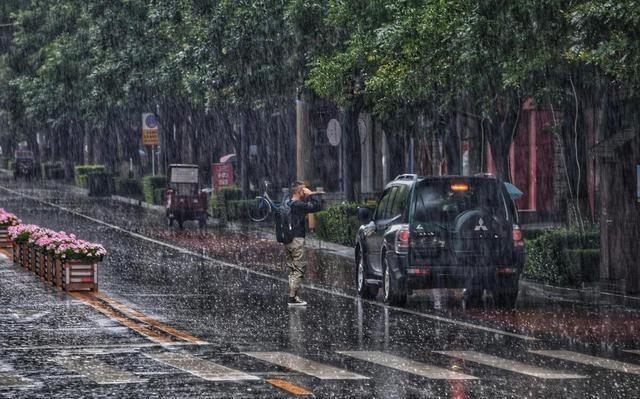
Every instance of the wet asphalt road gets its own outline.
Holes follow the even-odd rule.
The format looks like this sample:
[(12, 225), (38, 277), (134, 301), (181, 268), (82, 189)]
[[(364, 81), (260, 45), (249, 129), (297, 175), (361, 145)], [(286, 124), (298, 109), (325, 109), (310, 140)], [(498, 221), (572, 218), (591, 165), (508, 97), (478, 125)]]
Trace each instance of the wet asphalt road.
[[(353, 270), (348, 260), (320, 251), (309, 255), (311, 287), (305, 288), (304, 297), (310, 304), (306, 309), (287, 309), (285, 273), (276, 249), (248, 232), (232, 236), (213, 230), (207, 236), (182, 238), (159, 233), (162, 218), (141, 209), (104, 200), (85, 199), (59, 190), (20, 188), (22, 192), (140, 234), (163, 238), (170, 246), (146, 240), (44, 204), (0, 191), (0, 206), (14, 212), (26, 222), (75, 233), (81, 238), (102, 243), (110, 253), (100, 268), (100, 291), (135, 310), (207, 342), (203, 345), (184, 344), (160, 345), (43, 283), (33, 275), (0, 259), (0, 397), (290, 397), (294, 393), (265, 382), (274, 379), (285, 381), (321, 397), (437, 397), (450, 398), (481, 397), (637, 397), (640, 390), (640, 354), (624, 351), (639, 349), (640, 314), (615, 308), (593, 308), (521, 296), (516, 311), (501, 311), (488, 303), (480, 309), (465, 309), (455, 292), (443, 291), (417, 292), (404, 310), (386, 307), (379, 303), (359, 300), (353, 293)], [(203, 366), (211, 374), (218, 365), (244, 373), (222, 373), (225, 382), (202, 375)], [(209, 256), (176, 247), (176, 241), (195, 249), (200, 239)], [(211, 240), (226, 243), (222, 251)], [(281, 359), (291, 355), (297, 356), (285, 364)], [(176, 364), (187, 355), (191, 362)], [(260, 256), (250, 256), (254, 247)]]

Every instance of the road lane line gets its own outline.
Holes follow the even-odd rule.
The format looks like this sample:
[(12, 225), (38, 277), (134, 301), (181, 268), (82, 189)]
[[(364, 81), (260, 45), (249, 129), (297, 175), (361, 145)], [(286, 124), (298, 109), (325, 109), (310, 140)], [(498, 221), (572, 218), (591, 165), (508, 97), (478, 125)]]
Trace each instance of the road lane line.
[(324, 380), (361, 380), (370, 378), (358, 374), (320, 363), (298, 356), (284, 352), (244, 352), (245, 355), (270, 363), (274, 364), (311, 376)]
[(566, 373), (527, 364), (520, 362), (478, 352), (474, 351), (435, 351), (435, 353), (441, 354), (450, 357), (485, 365), (496, 368), (543, 379), (580, 379), (588, 377), (570, 373)]
[(564, 350), (529, 350), (529, 352), (540, 355), (577, 363), (606, 369), (614, 371), (640, 375), (640, 365), (632, 364), (594, 356), (586, 355), (581, 353)]
[(21, 351), (60, 351), (93, 348), (97, 349), (104, 348), (102, 349), (133, 348), (153, 348), (182, 347), (194, 345), (186, 342), (172, 342), (171, 344), (157, 343), (118, 344), (108, 345), (72, 345), (66, 346), (62, 345), (58, 346), (54, 345), (38, 346), (28, 346), (0, 347), (0, 352)]
[(164, 352), (162, 353), (145, 353), (145, 356), (162, 363), (209, 381), (237, 381), (250, 380), (254, 381), (259, 380), (261, 378), (236, 370), (196, 357), (187, 354), (170, 352)]
[(143, 325), (141, 325), (123, 316), (114, 310), (102, 304), (93, 296), (76, 292), (70, 292), (69, 294), (73, 297), (82, 301), (99, 312), (129, 328), (141, 334), (152, 341), (163, 344), (169, 344), (175, 342), (172, 340)]
[(74, 371), (101, 385), (105, 385), (131, 383), (142, 383), (147, 381), (142, 379), (131, 373), (117, 369), (101, 361), (84, 357), (58, 357), (54, 360), (67, 369)]
[(379, 365), (412, 374), (432, 379), (461, 380), (476, 380), (476, 377), (422, 363), (409, 359), (377, 351), (338, 351), (337, 353), (354, 358)]
[(309, 396), (314, 394), (302, 387), (293, 384), (287, 381), (279, 379), (266, 379), (265, 382), (279, 388), (284, 390), (294, 395), (299, 396)]
[(31, 382), (12, 372), (8, 371), (0, 371), (0, 388), (28, 387), (33, 384)]
[(199, 345), (205, 345), (209, 343), (199, 339), (185, 332), (178, 330), (156, 320), (142, 313), (124, 305), (105, 295), (99, 292), (94, 295), (105, 302), (106, 302), (111, 306), (124, 313), (130, 317), (136, 319), (168, 334), (187, 342)]
[[(288, 283), (288, 279), (279, 277), (263, 272), (258, 271), (242, 266), (215, 259), (190, 250), (130, 231), (123, 228), (83, 214), (53, 203), (36, 198), (2, 186), (0, 186), (0, 189), (10, 193), (63, 211), (98, 224), (105, 226), (129, 236), (167, 248), (174, 250), (180, 253), (196, 257), (210, 262), (217, 265), (234, 269), (273, 280)], [(527, 341), (535, 341), (539, 339), (525, 335), (492, 328), (430, 314), (422, 313), (408, 309), (397, 307), (389, 306), (374, 300), (366, 300), (355, 296), (313, 285), (314, 284), (303, 284), (304, 288), (352, 300), (358, 300), (371, 305), (383, 308), (388, 308), (401, 313), (409, 314), (439, 322), (453, 324), (462, 327), (483, 331), (489, 333), (521, 339)]]

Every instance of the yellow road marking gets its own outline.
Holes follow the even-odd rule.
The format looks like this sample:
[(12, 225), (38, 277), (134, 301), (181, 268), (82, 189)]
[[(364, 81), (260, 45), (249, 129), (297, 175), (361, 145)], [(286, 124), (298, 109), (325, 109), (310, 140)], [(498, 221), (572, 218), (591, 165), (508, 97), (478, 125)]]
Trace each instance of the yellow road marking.
[(174, 341), (169, 338), (158, 333), (151, 329), (141, 325), (123, 316), (117, 312), (101, 303), (94, 297), (88, 294), (76, 292), (70, 292), (69, 294), (73, 297), (80, 300), (101, 313), (127, 327), (141, 334), (152, 341), (163, 344), (171, 343)]
[(278, 379), (266, 379), (265, 382), (279, 388), (284, 390), (294, 395), (299, 396), (309, 396), (314, 394), (302, 387), (296, 385), (284, 380)]
[(190, 343), (199, 344), (209, 344), (205, 341), (203, 341), (185, 332), (178, 330), (156, 320), (144, 314), (116, 301), (102, 293), (98, 292), (94, 294), (94, 295), (118, 310), (133, 318), (152, 326), (157, 329), (182, 340)]

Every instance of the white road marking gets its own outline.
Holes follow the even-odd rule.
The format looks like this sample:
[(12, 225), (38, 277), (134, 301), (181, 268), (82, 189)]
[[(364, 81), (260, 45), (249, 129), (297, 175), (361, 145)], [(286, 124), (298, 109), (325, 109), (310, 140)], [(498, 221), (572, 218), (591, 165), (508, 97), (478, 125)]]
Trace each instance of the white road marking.
[(154, 360), (168, 365), (175, 368), (209, 381), (230, 381), (253, 380), (260, 380), (260, 378), (240, 371), (225, 367), (203, 359), (186, 354), (178, 353), (165, 352), (161, 353), (145, 353), (146, 356)]
[(74, 371), (90, 379), (98, 384), (103, 385), (130, 383), (142, 383), (146, 381), (129, 372), (117, 369), (101, 361), (84, 357), (58, 357), (54, 360), (67, 369)]
[(320, 363), (298, 356), (284, 352), (245, 352), (244, 354), (266, 362), (271, 363), (308, 375), (324, 380), (360, 380), (369, 378), (364, 376), (331, 366)]
[(640, 365), (632, 364), (599, 357), (582, 354), (581, 353), (564, 350), (530, 350), (529, 352), (540, 355), (568, 361), (615, 371), (640, 375)]
[[(288, 279), (279, 277), (242, 266), (218, 260), (190, 250), (155, 239), (139, 234), (94, 218), (56, 204), (46, 201), (0, 186), (2, 190), (61, 210), (82, 218), (118, 231), (124, 234), (174, 250), (180, 253), (200, 258), (221, 266), (227, 267), (281, 282), (288, 283)], [(360, 300), (371, 305), (381, 307), (386, 307), (398, 312), (405, 313), (440, 322), (442, 322), (495, 334), (531, 341), (537, 340), (537, 338), (483, 326), (435, 315), (422, 313), (408, 309), (389, 306), (374, 300), (365, 300), (361, 298), (310, 284), (302, 284), (305, 288), (344, 298), (355, 300)]]
[(485, 365), (496, 368), (543, 379), (580, 379), (589, 377), (574, 374), (561, 372), (536, 366), (529, 365), (524, 363), (474, 351), (434, 351), (436, 353), (455, 358)]
[(443, 368), (437, 367), (422, 363), (409, 359), (377, 351), (340, 351), (336, 353), (394, 369), (404, 372), (432, 379), (461, 380), (473, 380), (478, 379), (475, 377)]

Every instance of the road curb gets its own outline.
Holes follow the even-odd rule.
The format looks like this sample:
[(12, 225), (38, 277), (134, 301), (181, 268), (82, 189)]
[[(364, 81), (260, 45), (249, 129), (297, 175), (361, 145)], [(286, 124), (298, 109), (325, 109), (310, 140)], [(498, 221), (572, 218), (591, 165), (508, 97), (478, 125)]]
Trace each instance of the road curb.
[(542, 296), (554, 299), (558, 299), (566, 301), (577, 302), (591, 305), (618, 306), (631, 309), (636, 309), (640, 310), (640, 297), (621, 295), (601, 291), (598, 285), (592, 287), (582, 288), (573, 288), (553, 286), (527, 279), (521, 279), (520, 284), (520, 288), (523, 295), (538, 296)]

